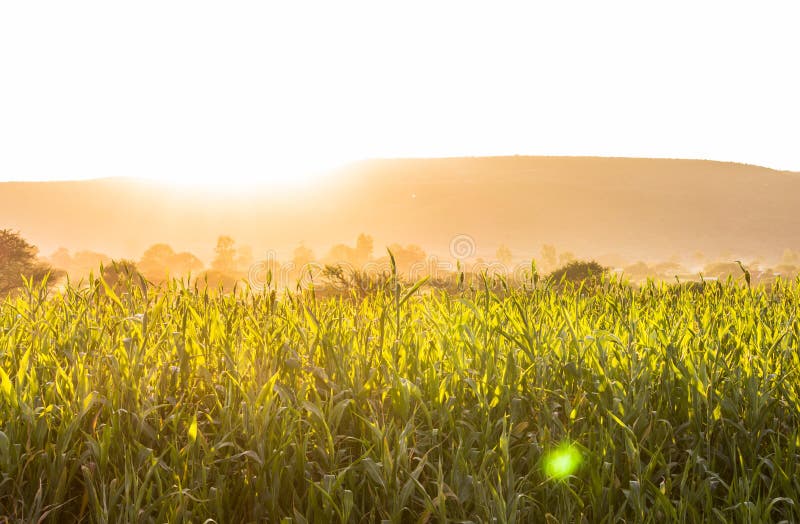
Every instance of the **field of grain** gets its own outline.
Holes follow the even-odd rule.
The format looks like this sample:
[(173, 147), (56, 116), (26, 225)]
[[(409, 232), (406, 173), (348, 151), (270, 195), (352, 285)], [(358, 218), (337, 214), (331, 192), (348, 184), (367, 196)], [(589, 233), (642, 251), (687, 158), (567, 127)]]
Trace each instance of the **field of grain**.
[(313, 291), (218, 294), (176, 281), (159, 288), (124, 282), (113, 289), (98, 279), (83, 287), (51, 292), (33, 286), (0, 304), (0, 514), (6, 522), (472, 522), (476, 523), (579, 522), (795, 522), (800, 520), (800, 281), (783, 281), (755, 289), (734, 281), (691, 286), (647, 285), (637, 288), (609, 280), (582, 287), (537, 281), (516, 290), (486, 285), (451, 293), (390, 282), (364, 296), (319, 297)]

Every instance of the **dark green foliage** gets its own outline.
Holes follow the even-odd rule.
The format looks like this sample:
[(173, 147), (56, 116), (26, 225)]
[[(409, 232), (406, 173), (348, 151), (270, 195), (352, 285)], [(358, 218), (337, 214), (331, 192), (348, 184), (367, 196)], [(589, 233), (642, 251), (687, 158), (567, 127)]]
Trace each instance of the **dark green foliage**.
[(125, 259), (111, 261), (113, 262), (106, 266), (101, 266), (101, 275), (104, 282), (117, 293), (125, 292), (131, 286), (136, 286), (146, 290), (146, 282), (143, 276), (138, 270), (135, 262)]
[(565, 282), (580, 283), (589, 280), (598, 280), (608, 270), (595, 261), (573, 261), (558, 269), (552, 272), (548, 277), (555, 283)]
[(49, 276), (51, 284), (60, 276), (60, 272), (54, 274), (52, 268), (45, 264), (38, 261), (37, 256), (38, 251), (36, 247), (30, 244), (18, 234), (8, 229), (2, 229), (0, 233), (0, 298), (23, 287), (25, 278), (31, 279), (35, 282), (40, 282)]
[[(129, 272), (111, 286), (91, 280), (86, 288), (69, 287), (49, 295), (30, 288), (0, 305), (0, 514), (11, 522), (380, 522), (615, 523), (622, 522), (800, 522), (800, 319), (800, 280), (750, 289), (734, 281), (693, 286), (647, 284), (637, 289), (609, 279), (586, 294), (582, 285), (493, 289), (489, 282), (454, 294), (390, 282), (388, 287), (355, 300), (323, 299), (311, 292), (279, 296), (274, 292), (211, 293), (174, 280), (164, 287), (140, 286)], [(578, 469), (544, 467), (552, 450), (569, 450)]]

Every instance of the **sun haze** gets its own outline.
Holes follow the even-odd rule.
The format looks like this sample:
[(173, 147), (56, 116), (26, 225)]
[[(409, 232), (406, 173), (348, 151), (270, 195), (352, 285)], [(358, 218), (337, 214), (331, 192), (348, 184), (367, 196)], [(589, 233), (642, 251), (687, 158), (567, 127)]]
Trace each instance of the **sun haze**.
[(800, 522), (800, 414), (800, 90), (798, 0), (743, 1), (350, 1), (0, 1), (0, 515), (15, 522), (334, 522)]
[(45, 180), (124, 176), (147, 177), (178, 184), (312, 181), (317, 174), (348, 161), (380, 157), (476, 156), (518, 154), (702, 158), (758, 164), (779, 169), (800, 170), (800, 150), (795, 147), (800, 108), (795, 51), (800, 47), (795, 3), (674, 2), (647, 8), (639, 2), (480, 5), (460, 2), (404, 2), (400, 8), (370, 2), (314, 3), (243, 3), (179, 2), (3, 3), (0, 15), (0, 180)]

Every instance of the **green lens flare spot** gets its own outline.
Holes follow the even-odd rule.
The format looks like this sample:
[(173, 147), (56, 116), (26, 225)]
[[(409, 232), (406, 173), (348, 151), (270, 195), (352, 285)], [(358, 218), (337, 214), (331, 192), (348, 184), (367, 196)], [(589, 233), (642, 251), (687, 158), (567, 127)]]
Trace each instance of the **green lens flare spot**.
[(581, 453), (574, 446), (567, 444), (563, 444), (552, 451), (545, 457), (544, 466), (545, 473), (548, 477), (559, 480), (563, 480), (571, 475), (576, 471), (583, 459)]

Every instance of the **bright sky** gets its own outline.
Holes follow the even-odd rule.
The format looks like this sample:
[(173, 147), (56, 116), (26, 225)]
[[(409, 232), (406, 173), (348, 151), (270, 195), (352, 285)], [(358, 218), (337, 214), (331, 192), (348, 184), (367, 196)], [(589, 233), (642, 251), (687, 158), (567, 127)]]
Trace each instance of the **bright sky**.
[(397, 2), (250, 2), (160, 1), (0, 2), (0, 180), (70, 179), (112, 176), (143, 176), (175, 181), (309, 180), (301, 174), (361, 158), (520, 154), (679, 157), (737, 161), (800, 171), (800, 4), (794, 1), (549, 2)]

